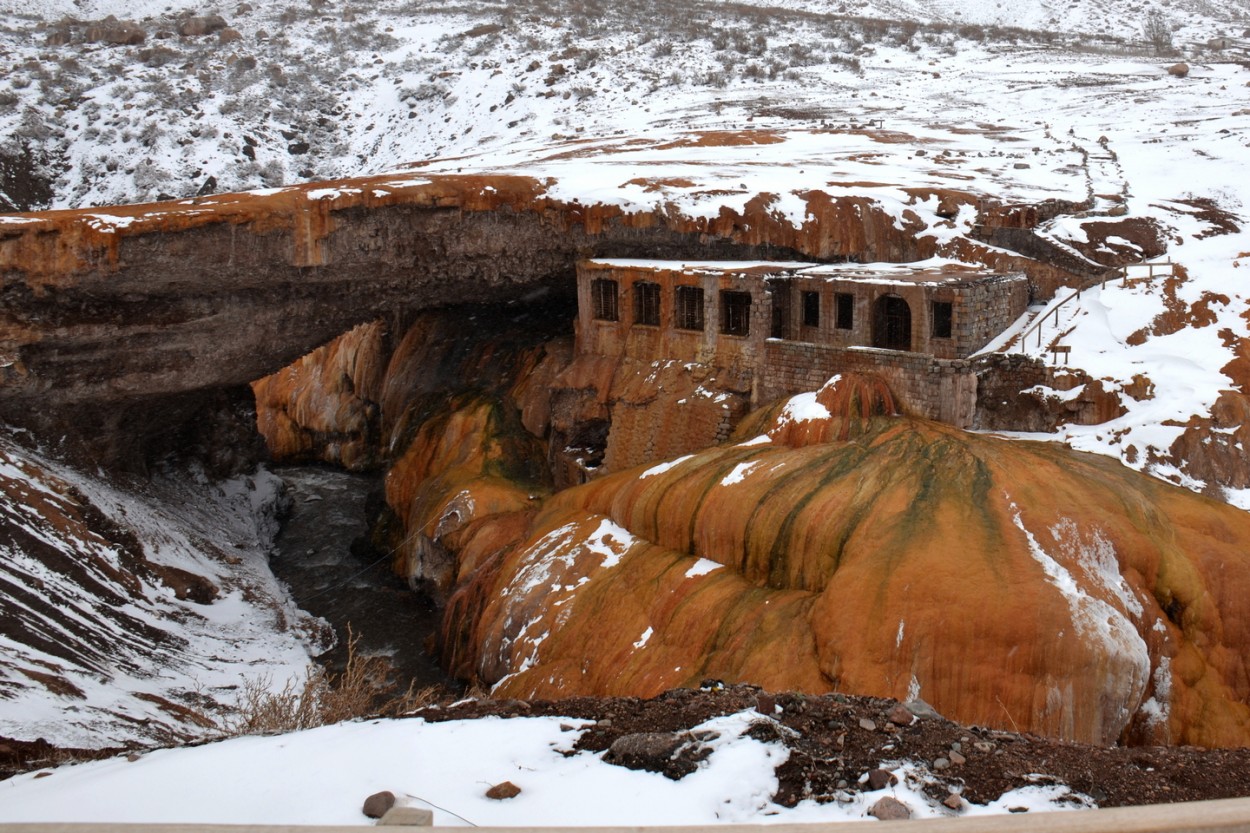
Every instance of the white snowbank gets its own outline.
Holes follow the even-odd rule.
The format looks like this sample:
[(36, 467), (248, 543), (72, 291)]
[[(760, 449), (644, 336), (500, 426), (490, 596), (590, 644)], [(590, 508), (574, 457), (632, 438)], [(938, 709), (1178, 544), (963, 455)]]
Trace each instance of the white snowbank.
[[(712, 719), (698, 727), (720, 734), (707, 744), (714, 750), (696, 771), (677, 781), (604, 763), (600, 754), (570, 753), (586, 722), (568, 718), (543, 717), (430, 723), (417, 719), (341, 724), (287, 735), (241, 738), (200, 747), (152, 752), (132, 763), (123, 758), (21, 776), (0, 784), (0, 822), (70, 822), (358, 825), (371, 824), (360, 812), (365, 796), (388, 789), (407, 805), (433, 808), (435, 826), (670, 826), (733, 823), (825, 822), (862, 820), (876, 799), (889, 794), (909, 805), (917, 817), (949, 816), (952, 812), (934, 804), (920, 789), (928, 773), (914, 764), (882, 762), (900, 777), (898, 786), (823, 804), (807, 801), (790, 810), (770, 801), (778, 785), (774, 770), (788, 758), (785, 747), (743, 736), (750, 723), (764, 718), (753, 710)], [(986, 807), (970, 807), (964, 815), (1024, 808), (1031, 810), (1067, 809), (1058, 800), (1071, 795), (1065, 787), (1019, 789)], [(489, 786), (507, 780), (522, 788), (518, 797), (500, 802), (483, 796)]]

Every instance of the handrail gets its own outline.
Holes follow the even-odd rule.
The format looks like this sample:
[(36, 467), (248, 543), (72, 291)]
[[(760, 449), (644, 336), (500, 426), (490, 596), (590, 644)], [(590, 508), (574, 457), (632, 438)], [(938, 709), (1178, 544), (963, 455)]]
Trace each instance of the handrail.
[[(875, 822), (870, 829), (876, 833), (1103, 833), (1212, 833), (1250, 830), (1250, 798), (1231, 799), (1063, 812), (1009, 814), (917, 820)], [(361, 830), (360, 826), (347, 826), (72, 823), (0, 824), (0, 833), (347, 833)], [(829, 825), (814, 823), (782, 823), (762, 825), (709, 825), (674, 827), (478, 827), (479, 833), (828, 833)], [(427, 833), (464, 833), (465, 828), (426, 827)]]
[[(1021, 335), (1017, 343), (1022, 346), (1026, 344), (1028, 337), (1037, 332), (1037, 346), (1041, 348), (1042, 336), (1041, 329), (1053, 312), (1056, 328), (1059, 324), (1059, 310), (1070, 301), (1081, 296), (1085, 290), (1091, 288), (1095, 282), (1100, 283), (1101, 288), (1105, 288), (1108, 280), (1108, 272), (1081, 286), (1070, 295), (1049, 309), (1030, 327)], [(1122, 286), (1128, 284), (1130, 279), (1129, 269), (1148, 268), (1148, 274), (1135, 280), (1152, 280), (1158, 277), (1175, 277), (1175, 264), (1169, 257), (1168, 261), (1157, 263), (1144, 261), (1136, 263), (1124, 264), (1112, 271), (1112, 281), (1119, 277)], [(1167, 273), (1155, 273), (1155, 267), (1167, 267)]]
[[(1126, 285), (1129, 281), (1129, 270), (1148, 267), (1148, 274), (1144, 277), (1140, 277), (1136, 279), (1149, 281), (1157, 277), (1175, 277), (1175, 264), (1170, 258), (1166, 261), (1157, 263), (1144, 261), (1121, 265), (1118, 269), (1122, 285)], [(1155, 267), (1167, 267), (1167, 273), (1155, 274)], [(1105, 274), (1101, 284), (1105, 289), (1106, 280)]]
[(1023, 347), (1026, 343), (1029, 336), (1035, 332), (1037, 333), (1037, 346), (1041, 348), (1041, 329), (1047, 319), (1054, 313), (1055, 327), (1059, 325), (1058, 311), (1067, 303), (1075, 298), (1079, 298), (1086, 287), (1081, 287), (1047, 311), (1029, 328), (1021, 336), (1018, 343)]

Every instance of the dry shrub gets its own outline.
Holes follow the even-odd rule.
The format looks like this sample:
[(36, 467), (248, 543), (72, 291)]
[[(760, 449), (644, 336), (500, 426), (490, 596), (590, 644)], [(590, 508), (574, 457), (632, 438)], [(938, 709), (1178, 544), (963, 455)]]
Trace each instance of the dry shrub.
[(355, 719), (402, 716), (435, 702), (442, 695), (437, 685), (416, 689), (412, 683), (401, 693), (391, 678), (392, 665), (384, 656), (362, 656), (357, 649), (358, 637), (348, 628), (348, 657), (344, 670), (336, 675), (319, 666), (310, 666), (303, 680), (289, 680), (280, 690), (274, 691), (271, 679), (264, 677), (249, 680), (244, 684), (232, 713), (218, 722), (224, 736), (282, 733), (311, 728)]

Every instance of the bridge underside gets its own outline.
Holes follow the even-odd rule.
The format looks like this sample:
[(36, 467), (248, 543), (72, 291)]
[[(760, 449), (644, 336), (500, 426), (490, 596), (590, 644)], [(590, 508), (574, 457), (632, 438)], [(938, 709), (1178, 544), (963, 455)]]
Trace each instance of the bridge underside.
[[(570, 330), (575, 313), (575, 262), (585, 256), (708, 257), (748, 258), (795, 257), (793, 250), (651, 225), (607, 222), (592, 233), (553, 210), (465, 210), (458, 206), (408, 204), (334, 211), (328, 229), (310, 244), (298, 224), (284, 229), (232, 217), (187, 228), (157, 228), (110, 239), (104, 254), (83, 243), (78, 227), (0, 235), (0, 420), (34, 430), (40, 437), (64, 437), (101, 463), (133, 467), (215, 430), (206, 414), (247, 411), (248, 383), (275, 371), (359, 323), (384, 318), (397, 334), (417, 310), (498, 303), (566, 305)], [(63, 251), (73, 244), (80, 249), (66, 266)]]

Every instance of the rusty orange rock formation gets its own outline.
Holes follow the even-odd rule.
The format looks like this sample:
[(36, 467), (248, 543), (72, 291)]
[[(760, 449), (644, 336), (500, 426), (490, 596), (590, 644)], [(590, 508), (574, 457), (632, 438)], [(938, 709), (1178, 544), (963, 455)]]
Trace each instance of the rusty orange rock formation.
[(381, 391), (388, 354), (385, 347), (386, 327), (381, 321), (356, 327), (329, 344), (321, 347), (279, 372), (253, 383), (260, 431), (273, 455), (284, 462), (316, 460), (341, 465), (350, 470), (362, 470), (378, 463)]
[[(1250, 742), (1250, 706), (1243, 646), (1250, 640), (1250, 520), (1244, 513), (1123, 468), (1113, 461), (1045, 444), (1009, 442), (912, 419), (876, 416), (857, 410), (850, 422), (832, 410), (827, 431), (764, 424), (770, 438), (707, 450), (673, 463), (621, 472), (560, 493), (547, 502), (520, 543), (466, 589), (454, 611), (478, 648), (469, 666), (501, 696), (647, 695), (710, 678), (751, 681), (769, 688), (922, 697), (952, 719), (1098, 743), (1129, 741), (1236, 745)], [(877, 414), (889, 409), (861, 383), (852, 397), (827, 388), (820, 397), (831, 405), (877, 399)]]

